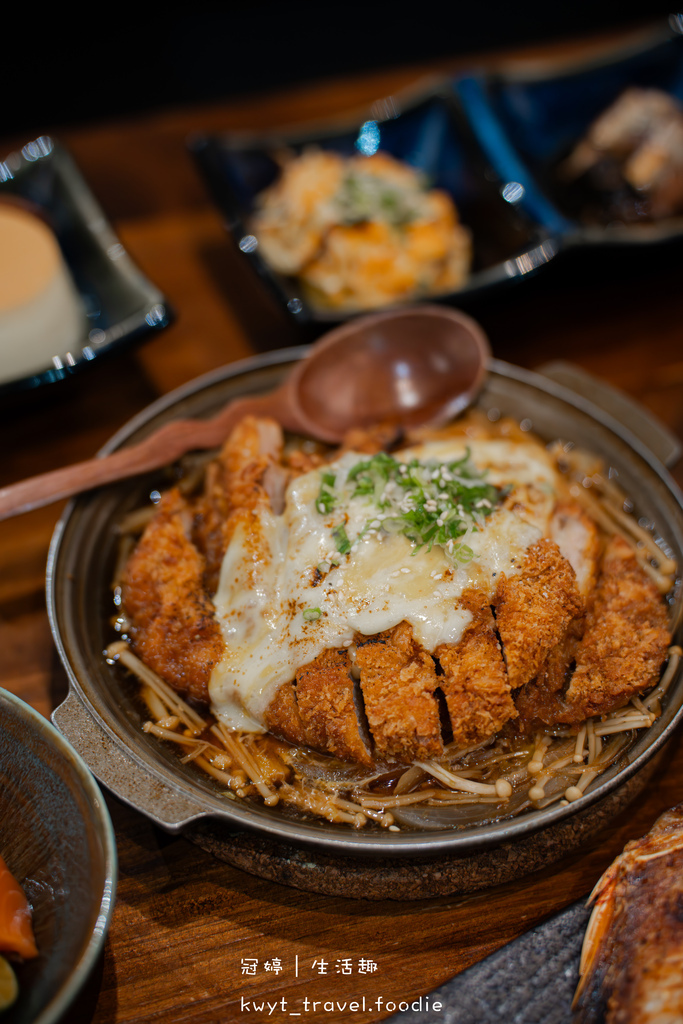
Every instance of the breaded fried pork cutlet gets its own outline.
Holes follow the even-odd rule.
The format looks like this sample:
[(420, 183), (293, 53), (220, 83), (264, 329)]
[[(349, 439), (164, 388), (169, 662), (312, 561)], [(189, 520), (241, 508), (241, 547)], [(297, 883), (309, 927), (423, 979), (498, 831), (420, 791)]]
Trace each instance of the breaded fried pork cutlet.
[(223, 641), (211, 600), (204, 588), (205, 559), (191, 540), (192, 512), (186, 500), (175, 489), (166, 493), (160, 500), (156, 515), (146, 530), (127, 566), (122, 595), (124, 606), (131, 621), (130, 630), (135, 648), (142, 660), (163, 677), (177, 690), (199, 700), (205, 700), (211, 672), (222, 656)]
[(558, 488), (555, 466), (538, 442), (447, 436), (389, 456), (380, 446), (396, 435), (390, 429), (357, 435), (334, 456), (286, 450), (280, 426), (272, 420), (245, 417), (207, 471), (201, 494), (187, 499), (174, 489), (165, 494), (127, 566), (121, 589), (133, 650), (180, 693), (208, 706), (225, 727), (271, 735), (367, 767), (439, 760), (446, 752), (490, 743), (504, 728), (520, 734), (559, 724), (576, 726), (589, 716), (609, 713), (657, 682), (670, 640), (664, 601), (621, 536), (603, 539), (594, 520)]

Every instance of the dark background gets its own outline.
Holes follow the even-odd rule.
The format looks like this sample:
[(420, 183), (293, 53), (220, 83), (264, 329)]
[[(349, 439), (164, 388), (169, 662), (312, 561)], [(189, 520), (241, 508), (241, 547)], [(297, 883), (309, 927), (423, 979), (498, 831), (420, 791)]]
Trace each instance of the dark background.
[(87, 6), (76, 17), (70, 4), (45, 14), (31, 7), (18, 15), (20, 29), (6, 39), (0, 134), (34, 136), (47, 129), (121, 116), (172, 105), (252, 94), (332, 76), (575, 37), (612, 28), (627, 28), (666, 17), (677, 5), (653, 0), (635, 4), (599, 1), (570, 3), (528, 2), (487, 3), (483, 0), (399, 3), (250, 2), (188, 4), (152, 9), (123, 4)]

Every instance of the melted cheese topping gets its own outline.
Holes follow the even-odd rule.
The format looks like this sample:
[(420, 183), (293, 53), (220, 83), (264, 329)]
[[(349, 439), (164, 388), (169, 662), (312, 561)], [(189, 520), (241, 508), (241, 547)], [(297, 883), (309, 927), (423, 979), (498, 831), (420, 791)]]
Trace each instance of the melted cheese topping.
[[(213, 601), (225, 644), (225, 654), (213, 671), (209, 686), (213, 713), (233, 728), (262, 731), (266, 710), (278, 687), (326, 649), (350, 645), (356, 632), (370, 636), (408, 620), (419, 643), (432, 652), (442, 643), (457, 643), (472, 616), (458, 605), (463, 592), (474, 585), (493, 597), (500, 573), (516, 573), (528, 547), (547, 533), (555, 501), (555, 472), (545, 451), (536, 444), (503, 440), (473, 441), (458, 438), (446, 441), (428, 442), (397, 454), (396, 459), (446, 463), (462, 457), (469, 447), (472, 462), (495, 486), (511, 488), (504, 502), (465, 537), (474, 557), (463, 566), (439, 546), (418, 549), (402, 534), (371, 530), (355, 541), (377, 510), (368, 497), (347, 498), (343, 508), (322, 515), (317, 504), (322, 476), (317, 470), (294, 479), (289, 485), (282, 516), (263, 506), (256, 517), (243, 515), (238, 522), (222, 566), (219, 588)], [(335, 473), (338, 487), (363, 456), (350, 451), (324, 469)], [(337, 554), (333, 531), (342, 514), (352, 547), (346, 555)]]

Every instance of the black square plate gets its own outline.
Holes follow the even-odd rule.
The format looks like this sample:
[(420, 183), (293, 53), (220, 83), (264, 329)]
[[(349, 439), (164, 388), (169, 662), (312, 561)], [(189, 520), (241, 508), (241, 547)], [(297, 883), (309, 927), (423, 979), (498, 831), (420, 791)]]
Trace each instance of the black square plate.
[(380, 150), (422, 171), (431, 185), (449, 192), (464, 224), (473, 231), (473, 262), (471, 274), (464, 288), (447, 295), (420, 297), (456, 303), (464, 296), (515, 279), (547, 261), (554, 253), (545, 227), (504, 199), (498, 179), (487, 166), (467, 124), (461, 120), (449, 86), (431, 87), (429, 93), (403, 101), (398, 96), (376, 102), (368, 113), (337, 127), (307, 132), (303, 130), (271, 134), (208, 136), (195, 137), (189, 144), (213, 198), (223, 214), (232, 239), (261, 281), (296, 320), (304, 322), (334, 323), (353, 315), (345, 310), (330, 310), (307, 299), (296, 279), (275, 272), (262, 257), (251, 224), (257, 195), (275, 180), (280, 170), (276, 155), (284, 150), (297, 154), (312, 145), (347, 156), (368, 155)]
[(114, 233), (103, 212), (68, 152), (50, 137), (42, 136), (0, 162), (0, 198), (14, 199), (34, 209), (47, 221), (54, 232), (84, 307), (87, 321), (82, 341), (74, 351), (54, 353), (51, 363), (38, 373), (32, 372), (0, 385), (0, 396), (13, 392), (38, 388), (70, 376), (104, 354), (137, 340), (148, 331), (161, 329), (169, 323), (172, 315), (164, 296), (138, 269)]

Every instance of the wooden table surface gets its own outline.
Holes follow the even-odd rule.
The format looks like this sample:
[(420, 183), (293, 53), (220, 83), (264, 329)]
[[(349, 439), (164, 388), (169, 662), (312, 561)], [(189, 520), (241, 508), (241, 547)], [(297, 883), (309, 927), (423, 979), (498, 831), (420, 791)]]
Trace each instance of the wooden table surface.
[[(386, 1002), (415, 999), (586, 892), (627, 839), (643, 834), (662, 810), (683, 799), (683, 751), (676, 750), (642, 798), (593, 841), (555, 865), (517, 882), (475, 895), (406, 903), (339, 900), (267, 883), (217, 861), (185, 839), (167, 835), (109, 796), (120, 860), (118, 899), (102, 962), (72, 1020), (97, 1023), (283, 1021), (297, 1011), (310, 1020), (371, 1022), (386, 1017)], [(121, 424), (152, 400), (194, 376), (257, 351), (296, 342), (291, 329), (258, 295), (232, 258), (219, 215), (211, 205), (185, 146), (191, 132), (258, 129), (327, 117), (366, 106), (417, 81), (435, 68), (417, 67), (317, 83), (258, 98), (224, 102), (59, 131), (59, 126), (44, 125), (69, 147), (131, 256), (172, 301), (178, 321), (137, 348), (92, 367), (45, 400), (0, 412), (1, 484), (92, 455)], [(554, 358), (569, 359), (634, 396), (683, 440), (683, 321), (681, 297), (682, 244), (667, 244), (653, 250), (562, 256), (535, 278), (465, 306), (487, 330), (495, 355), (528, 368)], [(47, 715), (64, 697), (67, 679), (53, 648), (44, 602), (45, 553), (61, 507), (52, 507), (0, 524), (0, 683)], [(366, 998), (366, 1012), (313, 1007), (313, 1000), (351, 1001)], [(0, 145), (2, 155), (28, 140), (7, 138)], [(567, 46), (544, 49), (543, 56), (562, 57)], [(256, 962), (254, 973), (244, 973), (245, 961)]]

